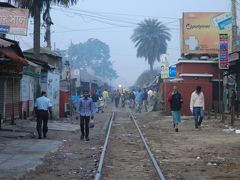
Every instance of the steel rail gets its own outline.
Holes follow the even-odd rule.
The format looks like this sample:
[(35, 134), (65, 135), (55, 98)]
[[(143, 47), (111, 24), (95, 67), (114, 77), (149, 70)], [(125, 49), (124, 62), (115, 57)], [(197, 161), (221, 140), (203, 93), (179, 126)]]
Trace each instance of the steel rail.
[(106, 152), (108, 144), (108, 142), (109, 138), (112, 125), (113, 120), (115, 116), (115, 112), (112, 112), (111, 118), (108, 126), (108, 131), (106, 136), (104, 145), (103, 149), (101, 153), (100, 159), (97, 171), (95, 178), (95, 180), (100, 180), (102, 173), (102, 169), (103, 165)]
[(165, 180), (165, 178), (160, 167), (157, 162), (155, 158), (153, 153), (151, 151), (147, 143), (146, 142), (142, 132), (137, 123), (136, 119), (133, 115), (131, 111), (130, 113), (129, 111), (130, 117), (133, 121), (138, 130), (142, 140), (149, 155), (149, 157), (150, 157), (153, 164), (157, 172), (157, 173), (161, 180)]

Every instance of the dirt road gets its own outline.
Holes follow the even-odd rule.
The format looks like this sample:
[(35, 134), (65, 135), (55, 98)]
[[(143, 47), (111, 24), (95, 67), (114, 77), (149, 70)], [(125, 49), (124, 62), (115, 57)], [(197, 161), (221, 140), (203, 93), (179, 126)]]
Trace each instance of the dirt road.
[(240, 135), (233, 132), (224, 132), (224, 126), (217, 120), (204, 120), (203, 127), (201, 130), (194, 130), (193, 119), (189, 117), (182, 121), (179, 132), (177, 134), (173, 129), (171, 121), (171, 117), (161, 117), (158, 112), (152, 112), (154, 113), (137, 114), (137, 117), (146, 136), (152, 150), (156, 156), (159, 163), (167, 179), (175, 179), (198, 180), (210, 179), (223, 180), (227, 179), (236, 180), (240, 178)]

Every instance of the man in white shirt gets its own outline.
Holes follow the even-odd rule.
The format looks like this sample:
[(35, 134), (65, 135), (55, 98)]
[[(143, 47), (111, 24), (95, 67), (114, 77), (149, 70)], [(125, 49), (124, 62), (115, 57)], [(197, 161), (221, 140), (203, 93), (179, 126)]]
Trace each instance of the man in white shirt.
[(51, 119), (52, 117), (52, 103), (51, 103), (49, 98), (46, 97), (46, 92), (42, 91), (41, 96), (42, 94), (42, 96), (36, 99), (35, 106), (35, 111), (37, 115), (37, 128), (36, 126), (38, 133), (39, 137), (37, 138), (41, 139), (42, 137), (42, 131), (43, 133), (43, 137), (46, 138), (46, 136), (48, 129), (47, 122), (48, 124), (48, 110), (50, 113)]
[(201, 86), (197, 86), (195, 91), (191, 94), (190, 107), (190, 109), (194, 116), (195, 126), (196, 129), (199, 129), (197, 128), (201, 127), (201, 124), (203, 119), (205, 106), (204, 101), (204, 96), (202, 91)]

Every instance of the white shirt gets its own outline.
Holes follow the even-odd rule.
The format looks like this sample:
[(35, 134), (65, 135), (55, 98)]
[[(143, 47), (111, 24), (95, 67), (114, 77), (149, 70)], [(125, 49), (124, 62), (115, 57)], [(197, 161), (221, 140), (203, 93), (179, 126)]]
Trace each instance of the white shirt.
[(150, 89), (147, 93), (149, 97), (152, 97), (153, 95), (153, 91), (151, 90)]
[(200, 94), (197, 94), (195, 90), (191, 95), (190, 105), (190, 109), (193, 109), (193, 107), (203, 107), (203, 111), (205, 108), (204, 108), (205, 106), (204, 101), (204, 97), (203, 92), (200, 92)]
[(35, 108), (36, 106), (38, 110), (46, 110), (47, 111), (49, 107), (52, 107), (52, 102), (51, 104), (50, 99), (44, 96), (40, 96), (42, 97), (37, 98), (35, 104)]

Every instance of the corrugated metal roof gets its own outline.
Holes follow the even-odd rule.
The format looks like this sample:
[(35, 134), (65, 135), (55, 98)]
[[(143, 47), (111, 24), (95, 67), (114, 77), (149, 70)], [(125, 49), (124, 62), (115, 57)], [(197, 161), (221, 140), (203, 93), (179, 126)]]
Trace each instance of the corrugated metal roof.
[(9, 50), (5, 49), (0, 49), (0, 56), (4, 56), (15, 62), (25, 65), (29, 65), (28, 64), (27, 60), (26, 60), (23, 58), (19, 56), (12, 50), (8, 49)]
[(14, 45), (14, 43), (4, 39), (0, 39), (0, 47), (8, 47), (12, 45)]
[[(41, 46), (40, 50), (40, 54), (45, 54), (58, 57), (61, 57), (61, 55), (56, 52), (52, 51), (51, 50), (47, 48), (42, 48)], [(32, 47), (31, 49), (25, 50), (24, 53), (34, 54), (33, 53), (34, 51)]]

